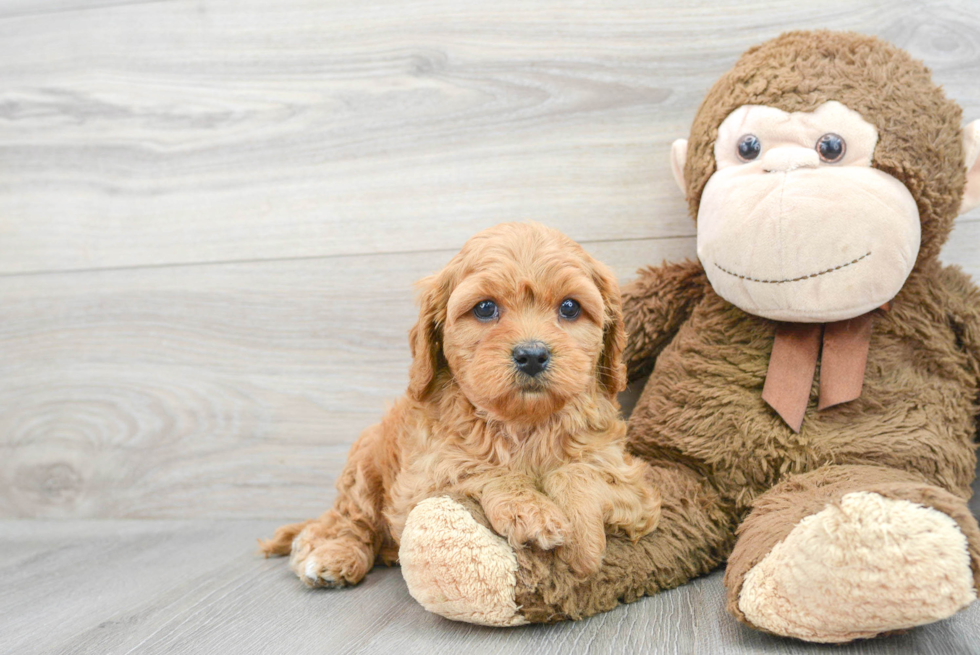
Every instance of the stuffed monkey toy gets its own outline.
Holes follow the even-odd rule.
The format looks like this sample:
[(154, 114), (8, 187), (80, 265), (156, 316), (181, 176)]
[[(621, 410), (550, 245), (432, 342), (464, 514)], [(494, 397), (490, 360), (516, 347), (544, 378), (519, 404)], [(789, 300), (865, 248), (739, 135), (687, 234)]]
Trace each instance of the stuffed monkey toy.
[(728, 609), (740, 621), (767, 632), (817, 642), (843, 642), (922, 625), (948, 617), (975, 600), (980, 582), (980, 530), (967, 505), (974, 473), (980, 382), (980, 293), (965, 274), (936, 260), (957, 215), (980, 204), (980, 121), (961, 129), (961, 109), (932, 82), (929, 71), (903, 51), (872, 37), (836, 32), (791, 32), (750, 50), (710, 90), (695, 118), (689, 140), (672, 146), (673, 169), (696, 221), (698, 261), (645, 269), (623, 292), (629, 338), (626, 360), (631, 380), (652, 372), (629, 422), (629, 447), (652, 465), (652, 480), (663, 495), (661, 524), (638, 542), (610, 534), (600, 570), (586, 578), (576, 577), (555, 553), (529, 546), (515, 550), (491, 531), (478, 505), (464, 497), (427, 499), (413, 510), (402, 539), (400, 559), (411, 594), (429, 610), (453, 619), (501, 626), (582, 618), (681, 584), (726, 562)]

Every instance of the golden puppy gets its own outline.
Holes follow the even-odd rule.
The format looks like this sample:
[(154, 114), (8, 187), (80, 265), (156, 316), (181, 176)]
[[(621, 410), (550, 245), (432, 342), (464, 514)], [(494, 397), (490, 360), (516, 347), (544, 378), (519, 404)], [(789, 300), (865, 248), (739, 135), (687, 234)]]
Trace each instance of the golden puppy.
[(557, 552), (577, 574), (586, 575), (598, 569), (605, 546), (606, 528), (637, 538), (653, 530), (659, 518), (660, 496), (644, 479), (646, 465), (625, 452), (625, 424), (620, 418), (616, 395), (625, 385), (625, 369), (619, 358), (625, 342), (619, 287), (610, 271), (563, 234), (540, 225), (511, 223), (497, 226), (472, 237), (442, 271), (421, 281), (420, 318), (409, 334), (413, 358), (408, 393), (396, 402), (380, 423), (369, 428), (356, 440), (337, 485), (338, 495), (333, 508), (317, 519), (282, 527), (261, 547), (266, 554), (291, 555), (291, 568), (310, 586), (339, 586), (358, 583), (379, 557), (386, 565), (397, 562), (398, 544), (409, 511), (423, 499), (446, 493), (464, 494), (480, 502), (494, 530), (516, 547), (531, 543)]

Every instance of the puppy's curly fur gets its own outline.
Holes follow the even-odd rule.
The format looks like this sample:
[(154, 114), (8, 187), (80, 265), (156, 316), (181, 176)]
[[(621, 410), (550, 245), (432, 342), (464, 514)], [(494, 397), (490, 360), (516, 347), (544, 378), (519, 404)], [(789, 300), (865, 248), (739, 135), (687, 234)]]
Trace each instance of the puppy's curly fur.
[[(367, 429), (354, 444), (337, 485), (339, 493), (333, 508), (317, 519), (281, 527), (261, 548), (268, 555), (291, 555), (291, 568), (309, 586), (340, 586), (358, 583), (379, 557), (386, 564), (396, 564), (400, 537), (409, 512), (421, 499), (447, 493), (468, 495), (481, 503), (493, 528), (515, 547), (531, 544), (556, 551), (575, 573), (584, 576), (596, 571), (603, 556), (606, 529), (637, 539), (653, 530), (660, 515), (660, 494), (645, 480), (646, 464), (625, 452), (625, 424), (620, 418), (616, 395), (626, 384), (621, 358), (625, 337), (619, 288), (611, 272), (563, 234), (540, 225), (510, 223), (491, 228), (473, 237), (442, 271), (421, 281), (420, 318), (409, 334), (413, 358), (408, 393), (396, 402), (380, 423)], [(530, 343), (545, 347), (549, 358), (543, 371), (531, 376), (521, 371), (514, 348)], [(495, 302), (497, 313), (481, 320), (473, 309), (486, 299)], [(579, 315), (569, 319), (558, 311), (567, 298), (579, 303)]]

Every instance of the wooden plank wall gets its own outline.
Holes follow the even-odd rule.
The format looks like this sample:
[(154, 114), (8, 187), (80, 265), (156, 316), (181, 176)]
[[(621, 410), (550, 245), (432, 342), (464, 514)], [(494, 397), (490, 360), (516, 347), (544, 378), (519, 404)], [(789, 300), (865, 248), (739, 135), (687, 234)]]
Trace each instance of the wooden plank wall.
[[(980, 117), (980, 17), (975, 2), (733, 0), (726, 2), (496, 0), (492, 2), (291, 0), (4, 0), (0, 2), (0, 517), (247, 518), (302, 516), (323, 510), (350, 442), (404, 389), (408, 360), (406, 333), (414, 319), (411, 281), (441, 267), (470, 234), (502, 220), (535, 220), (561, 228), (628, 279), (638, 266), (693, 256), (693, 226), (668, 171), (669, 143), (686, 132), (706, 88), (749, 46), (788, 29), (829, 27), (881, 35), (925, 60), (968, 118)], [(943, 257), (980, 277), (980, 211), (962, 217)]]

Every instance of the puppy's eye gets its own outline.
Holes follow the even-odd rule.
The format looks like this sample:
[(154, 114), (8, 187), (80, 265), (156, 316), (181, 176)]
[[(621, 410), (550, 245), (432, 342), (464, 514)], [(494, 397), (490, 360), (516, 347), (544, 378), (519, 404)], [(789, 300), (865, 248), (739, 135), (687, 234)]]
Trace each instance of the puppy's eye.
[(737, 150), (739, 158), (743, 161), (751, 161), (756, 159), (759, 155), (761, 151), (761, 142), (755, 135), (747, 134), (742, 137), (738, 143)]
[(563, 300), (559, 307), (559, 314), (563, 319), (572, 320), (578, 318), (581, 312), (581, 307), (578, 302), (570, 298)]
[(846, 151), (846, 144), (843, 138), (836, 134), (829, 133), (822, 136), (816, 144), (816, 148), (822, 160), (829, 163), (834, 163), (840, 161), (843, 157)]
[(498, 317), (498, 308), (494, 301), (490, 300), (483, 300), (475, 305), (472, 311), (474, 316), (481, 321), (489, 321)]

